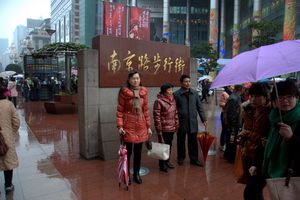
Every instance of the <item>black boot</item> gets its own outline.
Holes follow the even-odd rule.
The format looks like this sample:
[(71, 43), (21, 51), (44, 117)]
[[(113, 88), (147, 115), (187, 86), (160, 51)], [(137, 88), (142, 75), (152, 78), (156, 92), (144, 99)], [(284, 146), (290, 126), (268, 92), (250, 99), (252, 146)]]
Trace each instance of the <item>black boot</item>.
[(133, 177), (134, 180), (137, 184), (141, 184), (142, 182), (142, 180), (139, 174), (137, 173), (138, 174), (134, 174)]

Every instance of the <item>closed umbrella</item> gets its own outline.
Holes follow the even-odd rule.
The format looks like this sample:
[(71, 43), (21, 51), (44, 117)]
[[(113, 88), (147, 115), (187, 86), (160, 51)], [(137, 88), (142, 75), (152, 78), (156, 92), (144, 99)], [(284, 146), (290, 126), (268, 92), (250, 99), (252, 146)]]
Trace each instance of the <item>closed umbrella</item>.
[(212, 144), (216, 137), (210, 133), (206, 131), (202, 131), (204, 132), (199, 132), (197, 135), (198, 140), (201, 148), (204, 160), (204, 162), (205, 162), (207, 158), (208, 152)]
[(128, 180), (129, 174), (128, 167), (127, 152), (126, 145), (125, 145), (122, 140), (121, 143), (118, 153), (119, 154), (118, 167), (118, 174), (119, 188), (121, 185), (121, 183), (124, 183), (126, 186), (127, 191), (128, 189)]

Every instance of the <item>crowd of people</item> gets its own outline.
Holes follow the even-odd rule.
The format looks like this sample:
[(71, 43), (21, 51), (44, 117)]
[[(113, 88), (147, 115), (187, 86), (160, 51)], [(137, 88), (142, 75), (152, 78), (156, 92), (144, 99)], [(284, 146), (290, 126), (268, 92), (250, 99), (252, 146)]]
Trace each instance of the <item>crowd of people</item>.
[[(293, 172), (292, 176), (300, 176), (300, 160), (297, 156), (300, 146), (300, 123), (299, 90), (294, 80), (287, 80), (277, 83), (277, 92), (270, 84), (261, 82), (243, 85), (227, 86), (221, 94), (220, 99), (222, 130), (220, 138), (220, 148), (224, 153), (224, 159), (233, 164), (236, 163), (237, 145), (241, 151), (244, 174), (238, 181), (245, 184), (244, 200), (262, 200), (267, 178), (285, 177), (292, 162)], [(183, 165), (186, 155), (186, 136), (188, 141), (188, 153), (191, 165), (202, 166), (198, 158), (198, 152), (197, 135), (198, 129), (197, 114), (206, 128), (207, 120), (197, 91), (191, 88), (191, 78), (187, 75), (182, 75), (180, 79), (181, 87), (173, 93), (173, 85), (169, 83), (162, 84), (153, 108), (154, 124), (159, 142), (169, 144), (171, 148), (175, 133), (177, 137), (177, 165)], [(125, 143), (128, 150), (128, 169), (130, 169), (130, 162), (132, 147), (134, 152), (134, 171), (133, 178), (136, 183), (141, 184), (142, 182), (139, 172), (141, 164), (141, 155), (143, 142), (147, 141), (152, 133), (150, 127), (150, 116), (148, 106), (148, 97), (147, 89), (141, 85), (141, 78), (139, 72), (130, 72), (125, 86), (121, 87), (118, 98), (117, 119), (117, 126), (120, 136)], [(170, 158), (166, 160), (159, 160), (159, 168), (163, 173), (175, 167)]]
[[(46, 77), (42, 80), (38, 77), (27, 77), (24, 79), (22, 78), (17, 80), (15, 77), (12, 76), (7, 79), (0, 78), (3, 84), (8, 90), (6, 94), (9, 100), (11, 100), (14, 104), (16, 108), (17, 104), (17, 100), (18, 96), (22, 96), (26, 101), (53, 100), (55, 94), (59, 94), (59, 92), (67, 90), (66, 89), (65, 83), (64, 79), (59, 80), (54, 77)], [(72, 93), (77, 93), (78, 83), (78, 79), (76, 75), (72, 75), (70, 81), (70, 89)]]
[[(237, 151), (241, 150), (244, 172), (241, 177), (237, 177), (238, 182), (245, 184), (244, 200), (263, 200), (263, 189), (266, 184), (266, 179), (273, 178), (285, 177), (289, 169), (293, 169), (293, 176), (300, 176), (300, 158), (296, 155), (300, 150), (300, 119), (299, 90), (294, 80), (287, 80), (276, 83), (277, 88), (265, 82), (260, 82), (244, 85), (227, 86), (221, 94), (219, 104), (222, 109), (221, 114), (222, 129), (220, 137), (220, 148), (224, 153), (224, 159), (233, 164), (237, 161)], [(173, 85), (165, 82), (161, 87), (153, 106), (153, 120), (159, 142), (168, 144), (172, 147), (174, 135), (177, 135), (177, 165), (183, 165), (186, 157), (186, 137), (190, 164), (201, 167), (203, 163), (199, 160), (197, 139), (198, 125), (197, 116), (207, 129), (207, 119), (197, 91), (191, 88), (191, 78), (187, 75), (181, 75), (180, 80), (181, 87), (173, 93)], [(119, 90), (116, 123), (121, 139), (127, 147), (128, 170), (130, 167), (133, 156), (133, 181), (138, 184), (142, 183), (140, 173), (143, 143), (147, 141), (152, 134), (150, 121), (150, 114), (148, 106), (148, 89), (141, 85), (141, 77), (139, 71), (129, 72), (126, 84)], [(0, 132), (8, 147), (8, 152), (0, 158), (0, 169), (4, 171), (5, 183), (5, 191), (9, 193), (15, 189), (12, 183), (13, 169), (19, 165), (15, 147), (15, 143), (18, 133), (20, 122), (16, 109), (16, 101), (14, 97), (18, 96), (15, 80), (12, 78), (7, 82), (0, 78)], [(160, 171), (167, 173), (169, 169), (173, 169), (175, 167), (170, 156), (168, 160), (159, 160), (158, 165)], [(26, 79), (26, 85), (30, 87), (32, 79)], [(131, 185), (131, 177), (129, 176), (129, 182)]]

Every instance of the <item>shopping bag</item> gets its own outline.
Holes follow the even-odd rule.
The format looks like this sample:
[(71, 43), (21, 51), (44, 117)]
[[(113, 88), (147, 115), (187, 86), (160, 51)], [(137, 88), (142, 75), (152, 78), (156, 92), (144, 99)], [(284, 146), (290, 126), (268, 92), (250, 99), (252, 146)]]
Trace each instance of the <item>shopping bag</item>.
[(242, 151), (242, 147), (239, 145), (237, 145), (236, 152), (234, 167), (234, 174), (238, 183), (242, 183), (245, 184), (246, 182), (246, 173), (243, 161)]
[(290, 177), (288, 184), (286, 178), (281, 178), (267, 179), (267, 184), (270, 194), (270, 196), (271, 200), (299, 200), (300, 190), (300, 177)]
[(161, 160), (167, 160), (169, 159), (170, 145), (161, 143), (153, 142), (152, 143), (152, 149), (150, 150), (148, 150), (147, 155), (150, 157)]

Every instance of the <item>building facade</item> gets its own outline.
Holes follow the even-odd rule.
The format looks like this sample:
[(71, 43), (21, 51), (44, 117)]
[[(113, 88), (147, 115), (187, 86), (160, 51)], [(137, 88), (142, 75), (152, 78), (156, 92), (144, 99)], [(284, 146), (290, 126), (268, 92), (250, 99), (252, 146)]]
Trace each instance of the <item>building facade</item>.
[[(249, 23), (253, 20), (256, 20), (255, 11), (256, 6), (255, 3), (259, 4), (260, 11), (258, 9), (259, 15), (260, 20), (274, 21), (278, 23), (278, 32), (276, 36), (278, 40), (283, 40), (284, 38), (283, 34), (284, 30), (284, 20), (287, 15), (294, 15), (294, 20), (295, 26), (294, 30), (289, 30), (294, 33), (294, 38), (290, 39), (300, 39), (300, 0), (293, 0), (290, 2), (294, 2), (295, 12), (291, 13), (286, 13), (285, 9), (287, 5), (285, 0), (242, 0), (244, 1), (239, 0), (239, 7), (238, 5), (239, 13), (239, 27), (238, 31), (239, 37), (239, 52), (245, 51), (249, 49), (249, 43), (251, 42), (253, 33), (251, 31), (248, 27)], [(225, 0), (225, 16), (224, 15), (225, 23), (225, 29), (226, 41), (225, 45), (226, 51), (225, 57), (230, 58), (234, 55), (233, 51), (235, 44), (233, 44), (234, 26), (234, 12), (235, 8), (234, 6), (237, 0)], [(219, 17), (219, 21), (223, 20)], [(221, 5), (218, 6), (221, 7)]]
[(21, 43), (26, 37), (28, 33), (28, 30), (26, 26), (22, 25), (18, 25), (15, 29), (14, 33), (13, 34), (13, 42), (15, 45), (18, 52), (22, 51), (21, 50)]
[(51, 41), (54, 42), (79, 42), (79, 0), (51, 0), (51, 29), (55, 30), (54, 34), (52, 36)]
[(8, 39), (6, 38), (0, 38), (0, 72), (4, 71), (4, 68), (7, 64), (5, 57), (5, 52), (9, 51), (8, 50)]
[[(151, 10), (150, 21), (151, 40), (157, 41), (166, 36), (170, 43), (184, 44), (192, 46), (205, 42), (209, 42), (214, 44), (222, 57), (230, 58), (238, 53), (249, 49), (249, 44), (252, 39), (252, 33), (248, 26), (251, 20), (258, 18), (260, 19), (278, 22), (279, 28), (277, 39), (281, 40), (283, 38), (284, 20), (287, 15), (295, 18), (295, 29), (289, 32), (295, 32), (295, 38), (300, 38), (300, 0), (291, 0), (296, 7), (295, 12), (287, 14), (286, 10), (287, 4), (285, 0), (204, 0), (200, 1), (196, 0), (135, 0), (110, 0), (110, 2), (120, 2), (124, 4), (128, 3), (132, 6), (136, 6), (149, 9)], [(90, 46), (93, 36), (102, 33), (103, 21), (103, 13), (102, 0), (80, 0), (80, 42)]]

